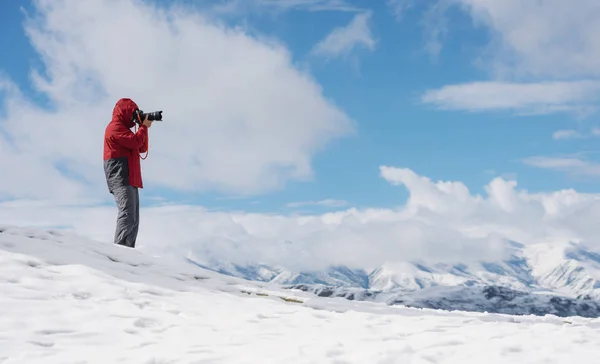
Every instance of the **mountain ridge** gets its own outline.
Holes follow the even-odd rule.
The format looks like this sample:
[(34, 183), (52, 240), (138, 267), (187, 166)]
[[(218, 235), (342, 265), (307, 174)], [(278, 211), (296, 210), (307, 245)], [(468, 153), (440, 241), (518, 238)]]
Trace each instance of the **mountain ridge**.
[(526, 245), (515, 242), (509, 242), (510, 254), (508, 258), (502, 261), (493, 261), (471, 262), (450, 264), (446, 263), (429, 263), (422, 261), (410, 261), (387, 263), (372, 269), (354, 269), (342, 266), (333, 266), (321, 271), (306, 271), (294, 272), (281, 267), (274, 267), (264, 264), (256, 264), (240, 265), (214, 260), (202, 263), (188, 258), (189, 262), (210, 270), (248, 280), (277, 283), (284, 285), (312, 284), (333, 287), (360, 288), (373, 291), (388, 292), (413, 292), (434, 287), (451, 287), (496, 286), (524, 292), (545, 291), (554, 292), (566, 297), (575, 298), (587, 296), (600, 299), (600, 253), (581, 243), (568, 242), (564, 243), (541, 243)]

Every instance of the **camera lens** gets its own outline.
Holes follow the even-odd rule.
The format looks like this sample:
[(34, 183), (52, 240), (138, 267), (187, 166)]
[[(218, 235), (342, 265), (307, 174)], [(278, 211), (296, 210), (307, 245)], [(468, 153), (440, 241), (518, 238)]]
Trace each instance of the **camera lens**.
[(148, 119), (152, 121), (159, 120), (159, 121), (162, 120), (162, 111), (157, 111), (149, 113), (148, 118)]

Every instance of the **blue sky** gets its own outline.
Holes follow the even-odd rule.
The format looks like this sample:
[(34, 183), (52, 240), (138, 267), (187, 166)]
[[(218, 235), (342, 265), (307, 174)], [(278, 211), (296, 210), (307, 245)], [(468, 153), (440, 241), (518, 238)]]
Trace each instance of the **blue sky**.
[[(332, 199), (348, 201), (346, 207), (391, 207), (403, 203), (408, 194), (404, 189), (393, 186), (380, 176), (379, 167), (383, 165), (410, 169), (433, 180), (461, 181), (475, 193), (484, 193), (483, 188), (495, 176), (518, 180), (519, 187), (533, 192), (573, 188), (585, 192), (597, 191), (599, 173), (595, 172), (598, 140), (589, 132), (599, 124), (595, 111), (583, 117), (573, 112), (558, 112), (528, 115), (516, 114), (509, 106), (519, 107), (519, 102), (512, 100), (508, 107), (475, 111), (463, 107), (456, 110), (445, 110), (438, 104), (421, 102), (426, 91), (440, 89), (444, 86), (499, 79), (495, 62), (507, 57), (494, 57), (494, 44), (504, 40), (509, 49), (512, 43), (504, 37), (503, 29), (495, 29), (459, 5), (451, 6), (442, 18), (428, 18), (429, 5), (414, 6), (413, 2), (395, 2), (347, 1), (361, 11), (317, 11), (311, 8), (311, 1), (297, 8), (283, 6), (277, 11), (257, 0), (255, 5), (237, 8), (233, 13), (221, 14), (226, 24), (246, 26), (255, 33), (275, 38), (287, 47), (297, 68), (308, 72), (322, 88), (323, 95), (343, 111), (354, 123), (355, 133), (331, 141), (310, 159), (315, 177), (310, 181), (288, 180), (283, 188), (240, 198), (212, 191), (182, 191), (154, 186), (151, 180), (147, 183), (148, 196), (198, 203), (211, 208), (267, 212), (295, 211), (287, 203)], [(42, 103), (44, 99), (35, 94), (28, 77), (30, 67), (43, 68), (44, 64), (24, 33), (22, 8), (32, 9), (29, 1), (4, 1), (0, 5), (0, 46), (4, 51), (0, 61), (0, 68), (29, 99)], [(337, 27), (346, 27), (363, 11), (368, 12), (367, 36), (374, 44), (371, 50), (358, 41), (345, 55), (328, 58), (310, 53), (315, 46)], [(502, 76), (502, 80), (533, 82), (583, 80), (582, 76), (566, 77), (549, 71), (542, 75)], [(431, 31), (437, 26), (445, 29), (445, 36), (439, 40), (440, 53), (431, 52)], [(172, 127), (178, 120), (169, 120), (170, 110), (165, 110), (166, 122), (154, 126), (153, 134)], [(523, 163), (529, 157), (544, 157), (546, 168)], [(576, 132), (587, 133), (583, 138), (552, 138), (558, 130), (572, 130), (558, 135), (571, 136)], [(332, 207), (307, 205), (297, 211), (326, 211)], [(569, 156), (566, 170), (557, 170), (558, 157)], [(413, 6), (405, 8), (399, 20), (393, 11), (403, 4)], [(205, 6), (197, 6), (202, 11), (214, 10), (215, 3), (205, 2)], [(147, 49), (147, 58), (161, 49)], [(322, 4), (340, 4), (335, 1), (313, 1)], [(523, 59), (531, 60), (537, 57), (521, 54)], [(482, 8), (492, 16), (495, 10)], [(514, 68), (520, 70), (518, 61)]]
[(101, 160), (104, 129), (119, 97), (131, 97), (146, 111), (162, 109), (166, 120), (150, 128), (150, 154), (144, 162), (139, 248), (160, 255), (212, 257), (244, 264), (258, 261), (300, 269), (321, 269), (334, 263), (366, 268), (412, 259), (453, 262), (502, 260), (511, 251), (507, 242), (554, 244), (577, 242), (598, 248), (600, 209), (598, 148), (600, 87), (600, 10), (596, 0), (579, 0), (576, 5), (565, 1), (413, 0), (237, 0), (203, 1), (121, 0), (85, 1), (1, 1), (0, 116), (0, 222), (22, 226), (68, 228), (93, 239), (112, 242), (116, 207), (106, 188)]

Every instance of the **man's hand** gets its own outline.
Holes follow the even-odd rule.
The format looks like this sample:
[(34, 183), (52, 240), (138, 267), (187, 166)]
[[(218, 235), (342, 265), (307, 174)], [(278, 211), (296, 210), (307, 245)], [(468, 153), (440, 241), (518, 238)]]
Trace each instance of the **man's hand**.
[(148, 120), (148, 116), (147, 114), (142, 124), (148, 127), (149, 128), (150, 128), (153, 122), (153, 121)]

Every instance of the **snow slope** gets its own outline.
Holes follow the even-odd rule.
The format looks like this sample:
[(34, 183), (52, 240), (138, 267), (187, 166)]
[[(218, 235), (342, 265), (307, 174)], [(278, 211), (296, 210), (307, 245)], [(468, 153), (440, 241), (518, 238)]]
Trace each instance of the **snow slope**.
[(600, 320), (577, 317), (566, 320), (553, 316), (539, 317), (457, 312), (388, 306), (382, 303), (359, 302), (338, 298), (319, 298), (305, 292), (283, 290), (277, 285), (248, 281), (208, 271), (192, 265), (146, 255), (142, 252), (98, 242), (59, 232), (31, 230), (5, 226), (0, 229), (0, 364), (55, 363), (153, 363), (345, 363), (406, 364), (533, 363), (587, 362), (597, 356), (600, 343)]

